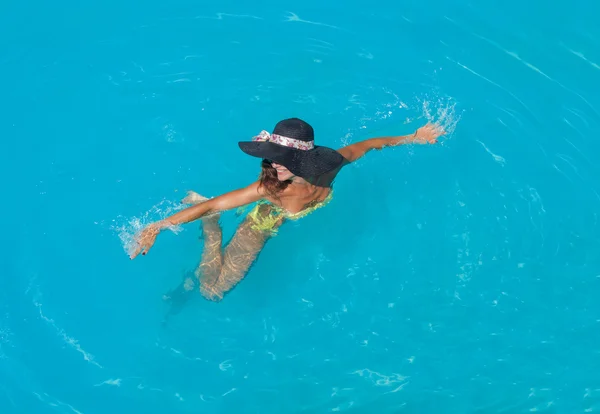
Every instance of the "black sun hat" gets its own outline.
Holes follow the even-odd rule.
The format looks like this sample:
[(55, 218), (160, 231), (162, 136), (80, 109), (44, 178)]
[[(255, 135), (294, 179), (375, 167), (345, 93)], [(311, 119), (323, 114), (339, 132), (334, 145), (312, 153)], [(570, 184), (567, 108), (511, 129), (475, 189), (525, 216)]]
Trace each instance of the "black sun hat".
[(239, 142), (239, 147), (248, 155), (273, 161), (284, 166), (297, 176), (304, 178), (313, 178), (318, 177), (339, 167), (343, 164), (344, 158), (340, 153), (333, 149), (327, 147), (314, 145), (314, 129), (303, 120), (296, 118), (289, 118), (277, 123), (272, 133), (263, 130), (260, 134), (256, 136), (250, 141)]

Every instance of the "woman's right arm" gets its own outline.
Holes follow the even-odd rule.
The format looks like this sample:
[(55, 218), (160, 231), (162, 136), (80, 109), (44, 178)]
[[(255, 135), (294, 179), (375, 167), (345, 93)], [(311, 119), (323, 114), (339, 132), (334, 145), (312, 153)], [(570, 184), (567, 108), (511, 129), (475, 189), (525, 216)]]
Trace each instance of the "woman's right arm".
[(263, 198), (258, 181), (244, 188), (232, 191), (187, 208), (160, 221), (149, 225), (136, 236), (137, 247), (130, 257), (132, 260), (141, 253), (145, 255), (153, 245), (157, 235), (164, 229), (169, 227), (194, 221), (206, 215), (239, 207), (255, 202)]

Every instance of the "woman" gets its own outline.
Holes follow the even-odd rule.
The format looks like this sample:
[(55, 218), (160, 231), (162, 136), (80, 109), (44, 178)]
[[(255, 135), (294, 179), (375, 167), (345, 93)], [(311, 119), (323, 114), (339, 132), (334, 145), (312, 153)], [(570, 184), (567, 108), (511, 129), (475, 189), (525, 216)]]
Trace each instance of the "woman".
[[(297, 118), (281, 120), (275, 127), (272, 134), (263, 131), (250, 142), (240, 142), (239, 146), (245, 153), (262, 159), (262, 171), (258, 180), (245, 188), (235, 190), (209, 200), (191, 191), (183, 201), (194, 205), (147, 227), (135, 238), (138, 245), (130, 259), (134, 258), (140, 253), (147, 254), (160, 231), (171, 226), (187, 223), (202, 218), (205, 243), (200, 265), (196, 274), (200, 281), (200, 292), (208, 299), (219, 300), (243, 278), (269, 238), (274, 235), (285, 220), (296, 220), (325, 205), (332, 197), (332, 182), (342, 167), (360, 158), (370, 150), (409, 143), (432, 144), (445, 132), (431, 123), (419, 128), (414, 134), (405, 136), (372, 138), (345, 147), (337, 151), (333, 149), (315, 145), (313, 128), (307, 123)], [(222, 232), (218, 222), (219, 212), (244, 206), (256, 202), (256, 206), (248, 214), (225, 249), (222, 249)], [(184, 286), (186, 290), (192, 289), (194, 281), (188, 280)]]

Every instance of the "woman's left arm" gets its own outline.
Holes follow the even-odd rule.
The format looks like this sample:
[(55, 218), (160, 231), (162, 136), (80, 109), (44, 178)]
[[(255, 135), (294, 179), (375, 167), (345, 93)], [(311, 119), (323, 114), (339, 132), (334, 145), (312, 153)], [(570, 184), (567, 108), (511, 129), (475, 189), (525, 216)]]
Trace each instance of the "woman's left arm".
[(339, 153), (350, 162), (355, 161), (363, 156), (371, 150), (380, 150), (389, 146), (394, 146), (411, 143), (422, 144), (433, 144), (437, 142), (437, 138), (444, 135), (445, 131), (440, 127), (432, 124), (428, 124), (418, 129), (415, 133), (403, 136), (379, 137), (369, 139), (352, 144), (338, 150)]

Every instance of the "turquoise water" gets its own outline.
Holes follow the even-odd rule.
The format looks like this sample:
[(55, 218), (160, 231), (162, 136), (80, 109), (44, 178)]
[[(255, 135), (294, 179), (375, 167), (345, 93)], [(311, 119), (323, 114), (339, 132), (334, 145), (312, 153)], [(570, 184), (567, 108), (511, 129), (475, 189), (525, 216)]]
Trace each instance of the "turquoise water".
[[(3, 230), (0, 285), (0, 413), (314, 413), (344, 411), (351, 413), (572, 413), (600, 411), (599, 247), (600, 168), (595, 160), (600, 148), (600, 6), (591, 2), (354, 2), (336, 5), (313, 2), (247, 4), (242, 2), (198, 3), (175, 0), (167, 3), (143, 2), (3, 4), (0, 8), (0, 117)], [(236, 143), (295, 115), (314, 125), (318, 144), (336, 147), (377, 135), (406, 134), (429, 120), (443, 123), (450, 132), (440, 145), (397, 148), (371, 154), (340, 174), (331, 205), (296, 223), (289, 223), (270, 241), (245, 280), (220, 303), (209, 303), (196, 294), (178, 309), (161, 300), (198, 262), (202, 247), (197, 223), (162, 235), (149, 255), (131, 262), (126, 255), (132, 236), (142, 225), (176, 210), (187, 189), (211, 196), (247, 184), (258, 175), (259, 163), (239, 150)], [(241, 219), (232, 211), (221, 218), (226, 237)]]

